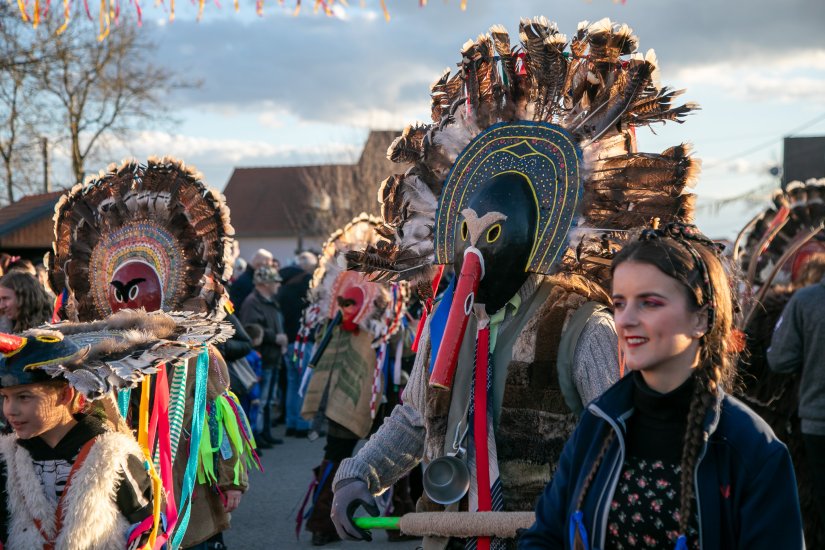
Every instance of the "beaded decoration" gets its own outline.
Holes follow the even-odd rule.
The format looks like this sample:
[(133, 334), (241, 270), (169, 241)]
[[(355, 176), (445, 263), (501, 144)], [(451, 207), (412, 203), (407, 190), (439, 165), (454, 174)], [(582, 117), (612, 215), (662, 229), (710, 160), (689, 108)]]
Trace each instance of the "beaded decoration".
[(548, 123), (523, 121), (495, 124), (480, 134), (464, 148), (453, 166), (440, 199), (435, 222), (435, 264), (452, 264), (460, 211), (465, 207), (465, 201), (480, 186), (496, 175), (509, 172), (519, 173), (528, 180), (534, 195), (539, 222), (532, 252), (527, 263), (527, 272), (548, 273), (567, 243), (568, 233), (576, 215), (583, 191), (581, 176), (581, 151), (572, 136), (561, 126)]
[(125, 263), (138, 261), (145, 264), (156, 273), (162, 287), (162, 304), (160, 309), (167, 311), (175, 311), (180, 309), (180, 298), (184, 296), (185, 286), (182, 267), (185, 257), (181, 244), (170, 233), (151, 220), (146, 219), (131, 222), (103, 237), (100, 243), (92, 252), (89, 271), (94, 302), (98, 310), (106, 315), (112, 313), (112, 308), (109, 302), (108, 290), (114, 274)]

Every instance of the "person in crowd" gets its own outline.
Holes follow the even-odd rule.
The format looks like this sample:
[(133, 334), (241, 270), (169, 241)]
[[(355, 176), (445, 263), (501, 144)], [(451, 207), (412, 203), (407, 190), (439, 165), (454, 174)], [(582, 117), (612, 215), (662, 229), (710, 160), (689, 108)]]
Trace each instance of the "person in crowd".
[(38, 326), (47, 322), (51, 319), (53, 306), (52, 302), (43, 287), (34, 276), (25, 271), (17, 270), (12, 270), (0, 278), (0, 315), (10, 332), (18, 333)]
[[(295, 341), (300, 325), (302, 312), (306, 304), (306, 298), (313, 272), (317, 266), (318, 262), (317, 257), (310, 252), (303, 252), (296, 258), (296, 265), (286, 267), (280, 270), (280, 275), (284, 282), (278, 293), (278, 300), (281, 306), (284, 317), (284, 327), (289, 343), (284, 359), (284, 365), (286, 373), (285, 412), (286, 435), (301, 438), (306, 437), (309, 431), (310, 423), (303, 419), (300, 414), (302, 400), (299, 393), (304, 365), (299, 363), (295, 355)], [(307, 362), (309, 358), (307, 354), (303, 363)]]
[(51, 302), (54, 303), (56, 297), (54, 293), (51, 288), (48, 278), (48, 270), (44, 264), (40, 263), (35, 266), (36, 278), (41, 285), (44, 289)]
[(264, 249), (259, 249), (254, 256), (249, 262), (243, 272), (239, 274), (232, 284), (229, 290), (230, 299), (237, 309), (241, 306), (246, 298), (254, 290), (254, 273), (258, 269), (272, 264), (273, 258), (272, 253)]
[[(260, 432), (259, 423), (262, 423), (261, 416), (261, 383), (263, 374), (261, 354), (257, 349), (262, 345), (264, 333), (262, 326), (255, 324), (249, 324), (244, 327), (252, 342), (252, 348), (246, 356), (245, 359), (257, 377), (258, 381), (248, 391), (246, 397), (242, 400), (242, 404), (247, 414), (250, 424), (256, 432)], [(271, 444), (261, 440), (258, 444), (258, 448), (272, 448)]]
[(240, 257), (237, 257), (234, 262), (233, 267), (233, 275), (230, 281), (230, 285), (234, 283), (242, 273), (246, 271), (248, 264), (246, 260)]
[(776, 325), (767, 354), (769, 368), (778, 373), (801, 373), (798, 412), (801, 422), (800, 429), (804, 443), (805, 453), (813, 481), (813, 490), (820, 521), (825, 520), (825, 360), (825, 317), (821, 308), (825, 302), (825, 278), (823, 274), (825, 259), (821, 253), (809, 260), (810, 268), (803, 270), (802, 282), (809, 285), (795, 292), (785, 307)]
[[(41, 367), (58, 361), (68, 364), (85, 359), (87, 350), (53, 337), (46, 338), (36, 334), (27, 334), (28, 338), (37, 342), (25, 342), (17, 349), (4, 349), (4, 360), (0, 372), (0, 395), (3, 399), (3, 412), (14, 432), (0, 437), (0, 545), (8, 549), (54, 548), (61, 549), (123, 548), (137, 547), (147, 542), (152, 525), (153, 499), (151, 479), (145, 467), (143, 452), (131, 435), (115, 431), (90, 411), (89, 402), (63, 378), (56, 378)], [(4, 348), (9, 335), (2, 335)]]
[(36, 276), (37, 274), (34, 264), (30, 260), (17, 257), (10, 262), (8, 266), (7, 271), (21, 271), (26, 272), (32, 275), (32, 276)]
[(261, 388), (261, 401), (263, 408), (263, 422), (261, 431), (256, 436), (256, 440), (262, 440), (274, 445), (284, 442), (272, 436), (271, 432), (273, 399), (282, 357), (288, 344), (287, 337), (283, 329), (283, 316), (276, 296), (281, 283), (281, 278), (276, 270), (268, 266), (257, 268), (254, 277), (254, 289), (245, 299), (240, 310), (240, 319), (245, 324), (259, 324), (264, 332), (262, 343), (258, 349), (261, 354), (263, 369)]
[(535, 524), (519, 539), (519, 549), (558, 548), (568, 549), (652, 547), (682, 550), (704, 548), (804, 548), (802, 526), (793, 467), (788, 450), (759, 416), (727, 393), (734, 379), (731, 335), (733, 310), (730, 284), (714, 244), (691, 226), (670, 223), (663, 230), (649, 229), (615, 256), (612, 265), (612, 294), (615, 322), (624, 362), (631, 372), (588, 406), (570, 440), (566, 443), (558, 468), (537, 505)]

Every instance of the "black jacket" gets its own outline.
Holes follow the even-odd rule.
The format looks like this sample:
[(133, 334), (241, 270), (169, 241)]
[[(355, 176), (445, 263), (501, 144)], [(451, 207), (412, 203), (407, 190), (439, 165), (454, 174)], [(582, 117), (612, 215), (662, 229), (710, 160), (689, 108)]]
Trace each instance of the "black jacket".
[(280, 364), (281, 356), (281, 348), (276, 342), (277, 335), (283, 333), (283, 318), (279, 304), (276, 298), (268, 299), (262, 296), (257, 290), (253, 290), (244, 301), (240, 309), (239, 318), (244, 325), (257, 324), (263, 328), (263, 342), (257, 350), (261, 353), (264, 370), (276, 368)]
[(279, 290), (277, 297), (284, 317), (284, 328), (290, 342), (294, 341), (300, 327), (301, 315), (306, 304), (306, 298), (312, 276), (296, 266), (288, 266), (280, 270), (280, 275), (283, 280), (283, 284)]
[(224, 359), (228, 362), (234, 361), (246, 356), (253, 349), (251, 340), (237, 316), (233, 314), (228, 314), (225, 319), (232, 324), (235, 330), (235, 334), (227, 341), (217, 346)]
[(254, 273), (254, 269), (248, 265), (241, 275), (239, 275), (231, 285), (229, 289), (229, 296), (231, 301), (235, 308), (239, 310), (244, 301), (254, 288), (254, 283), (253, 279)]

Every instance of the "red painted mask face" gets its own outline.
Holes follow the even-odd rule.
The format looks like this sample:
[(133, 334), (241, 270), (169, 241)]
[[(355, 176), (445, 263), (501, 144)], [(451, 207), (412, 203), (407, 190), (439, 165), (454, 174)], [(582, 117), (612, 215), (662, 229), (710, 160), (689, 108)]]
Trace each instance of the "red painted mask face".
[(341, 309), (344, 322), (351, 322), (360, 312), (362, 308), (364, 300), (364, 295), (362, 290), (355, 286), (351, 286), (344, 291), (337, 299), (338, 304)]
[(130, 261), (120, 266), (113, 275), (108, 291), (109, 304), (113, 312), (126, 308), (131, 309), (143, 308), (147, 311), (156, 311), (162, 308), (162, 286), (157, 272), (148, 264), (138, 261)]

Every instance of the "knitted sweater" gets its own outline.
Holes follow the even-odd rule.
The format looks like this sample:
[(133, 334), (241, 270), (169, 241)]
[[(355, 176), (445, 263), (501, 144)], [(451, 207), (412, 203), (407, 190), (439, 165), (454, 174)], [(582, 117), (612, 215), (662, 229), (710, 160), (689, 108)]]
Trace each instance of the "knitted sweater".
[[(444, 454), (443, 448), (431, 441), (435, 437), (444, 440), (446, 434), (428, 434), (425, 415), (429, 414), (427, 403), (430, 349), (428, 318), (419, 347), (412, 373), (403, 395), (403, 404), (396, 407), (378, 431), (354, 457), (343, 461), (332, 485), (336, 489), (356, 479), (364, 480), (373, 494), (380, 494), (422, 461), (426, 463)], [(575, 348), (572, 375), (585, 403), (599, 395), (618, 379), (618, 364), (616, 356), (616, 335), (609, 315), (599, 314), (589, 319)], [(512, 344), (511, 352), (515, 366), (525, 363), (516, 359), (535, 353), (540, 343), (536, 341), (537, 331), (529, 346), (534, 349), (525, 350), (521, 340)], [(520, 291), (525, 304), (540, 290), (542, 283), (540, 278), (531, 278)], [(474, 327), (470, 326), (464, 340), (473, 340)], [(472, 362), (472, 354), (468, 359), (462, 349), (459, 362)], [(534, 325), (542, 316), (537, 313), (533, 316)], [(496, 404), (500, 411), (500, 402)]]

